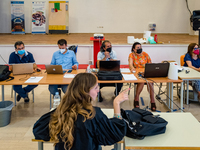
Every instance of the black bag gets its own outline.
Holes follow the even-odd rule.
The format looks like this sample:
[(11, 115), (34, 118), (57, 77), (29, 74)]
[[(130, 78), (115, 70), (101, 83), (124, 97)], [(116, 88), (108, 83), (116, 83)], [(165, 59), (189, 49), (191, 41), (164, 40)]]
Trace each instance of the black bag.
[(35, 139), (40, 140), (48, 141), (50, 140), (49, 131), (49, 124), (51, 116), (52, 113), (55, 112), (56, 109), (55, 109), (52, 111), (47, 113), (40, 117), (39, 121), (38, 119), (37, 122), (34, 124), (33, 129), (33, 133), (35, 137)]
[[(0, 81), (4, 81), (5, 80), (9, 81), (13, 79), (15, 78), (10, 76), (11, 71), (9, 71), (9, 66), (5, 65), (0, 65)], [(12, 79), (9, 79), (10, 78)], [(7, 80), (8, 79), (10, 80)]]
[(120, 71), (99, 71), (97, 74), (98, 80), (122, 80), (122, 75)]
[(137, 108), (135, 108), (131, 110), (125, 110), (121, 109), (121, 115), (127, 124), (127, 131), (126, 136), (136, 139), (144, 139), (146, 135), (147, 136), (155, 135), (165, 133), (166, 129), (166, 125), (169, 123), (167, 121), (157, 115), (156, 116), (151, 113), (151, 112)]
[(75, 55), (77, 52), (77, 48), (78, 46), (73, 45), (69, 47), (68, 50), (70, 50), (74, 51)]

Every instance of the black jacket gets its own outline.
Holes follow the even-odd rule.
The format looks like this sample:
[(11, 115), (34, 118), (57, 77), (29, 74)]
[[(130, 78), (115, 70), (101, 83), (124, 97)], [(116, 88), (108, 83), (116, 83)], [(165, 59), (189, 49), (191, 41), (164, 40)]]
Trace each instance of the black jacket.
[[(108, 119), (106, 115), (103, 113), (99, 107), (94, 107), (96, 114), (94, 118), (92, 119), (86, 120), (84, 123), (83, 120), (84, 119), (82, 115), (78, 115), (77, 119), (75, 123), (74, 138), (74, 142), (72, 147), (71, 150), (97, 150), (99, 145), (111, 145), (121, 140), (125, 136), (127, 128), (126, 127), (126, 123), (122, 120), (115, 118)], [(42, 116), (35, 124), (33, 128), (33, 132), (34, 134), (36, 139), (41, 139), (47, 141), (51, 140), (50, 139), (49, 134), (49, 129), (48, 124), (50, 120), (50, 114), (54, 112), (55, 111), (53, 111)], [(55, 149), (58, 150), (64, 150), (64, 143), (62, 142), (57, 144), (56, 143)]]

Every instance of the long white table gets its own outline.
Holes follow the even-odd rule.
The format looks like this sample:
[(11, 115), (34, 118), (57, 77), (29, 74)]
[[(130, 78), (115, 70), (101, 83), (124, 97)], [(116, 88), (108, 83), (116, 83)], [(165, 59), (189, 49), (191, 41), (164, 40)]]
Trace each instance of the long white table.
[[(186, 81), (186, 92), (187, 90), (186, 95), (186, 104), (189, 104), (189, 81), (196, 80), (200, 80), (200, 72), (197, 71), (193, 69), (188, 67), (184, 67), (184, 70), (183, 71), (178, 73), (179, 78), (183, 80), (185, 83)], [(186, 73), (186, 71), (188, 68), (190, 72), (188, 73)], [(183, 92), (181, 96), (182, 98), (183, 96)], [(184, 87), (184, 91), (185, 93), (185, 89)], [(184, 95), (185, 97), (185, 94)]]

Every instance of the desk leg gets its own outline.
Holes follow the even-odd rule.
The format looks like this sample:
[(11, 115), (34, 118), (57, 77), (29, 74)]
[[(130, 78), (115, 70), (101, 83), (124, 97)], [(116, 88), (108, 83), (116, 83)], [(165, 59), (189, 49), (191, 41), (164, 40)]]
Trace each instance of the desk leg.
[(117, 88), (117, 83), (115, 83), (115, 88), (116, 86), (115, 93), (117, 97), (117, 90), (118, 86)]
[(166, 99), (167, 101), (166, 102), (168, 103), (166, 103), (169, 109), (170, 108), (171, 109), (170, 101), (169, 97), (170, 99), (170, 83), (167, 83), (167, 95)]
[(43, 142), (38, 142), (38, 150), (43, 150)]
[(4, 85), (2, 85), (2, 101), (4, 101)]
[(181, 112), (183, 112), (183, 82), (181, 82), (181, 92), (180, 90), (181, 94), (180, 98), (181, 108)]
[(186, 97), (185, 90), (185, 85), (186, 81), (183, 81), (183, 86), (182, 91), (183, 89), (183, 98), (185, 105), (186, 103), (186, 99), (185, 95)]
[(14, 90), (14, 95), (15, 107), (16, 105), (16, 92)]
[(121, 150), (121, 143), (115, 143), (114, 146), (114, 150)]
[(173, 83), (174, 82), (170, 83), (170, 105), (171, 103), (170, 107), (172, 112), (173, 110)]
[(52, 107), (51, 104), (52, 106), (52, 97), (50, 92), (50, 111)]
[(186, 91), (187, 89), (186, 97), (187, 95), (186, 99), (186, 103), (188, 106), (189, 102), (189, 80), (187, 80), (186, 83)]

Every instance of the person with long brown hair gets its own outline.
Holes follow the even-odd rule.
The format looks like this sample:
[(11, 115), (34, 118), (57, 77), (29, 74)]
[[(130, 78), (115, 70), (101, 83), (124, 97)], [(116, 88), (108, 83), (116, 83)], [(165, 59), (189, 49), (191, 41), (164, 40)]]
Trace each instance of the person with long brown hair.
[[(190, 43), (192, 44), (189, 44), (188, 48), (188, 52), (185, 54), (184, 61), (184, 66), (189, 67), (195, 70), (200, 72), (200, 61), (199, 48), (198, 44), (194, 43)], [(198, 99), (200, 99), (200, 80), (194, 80), (192, 81), (196, 91), (198, 92)]]
[[(97, 78), (92, 74), (88, 73), (81, 73), (77, 74), (70, 84), (60, 104), (57, 109), (41, 117), (35, 124), (33, 130), (36, 139), (49, 140), (55, 143), (55, 150), (98, 150), (99, 145), (111, 145), (121, 140), (125, 136), (126, 132), (126, 123), (121, 119), (120, 110), (120, 103), (128, 99), (128, 95), (127, 93), (128, 89), (122, 92), (115, 98), (113, 102), (114, 112), (114, 118), (108, 119), (106, 115), (102, 112), (100, 108), (92, 106), (91, 102), (96, 99), (99, 91), (99, 87), (97, 82)], [(37, 127), (45, 124), (41, 122), (42, 118), (47, 118), (45, 122), (49, 122), (49, 125), (40, 131), (36, 130)]]

